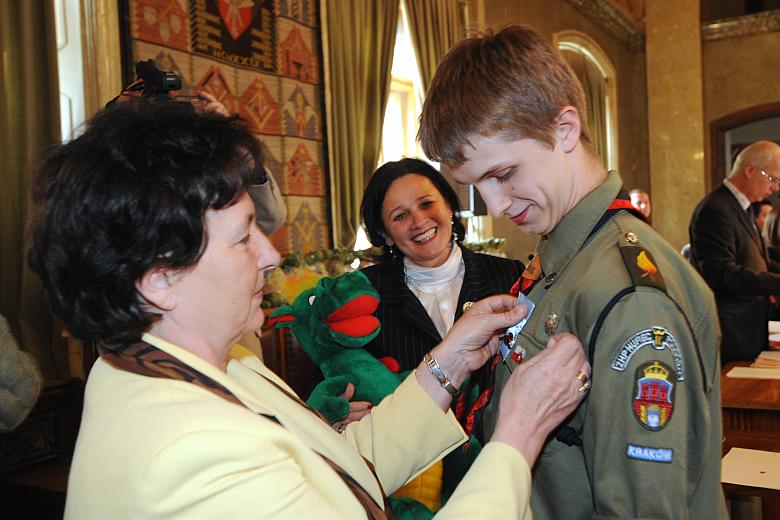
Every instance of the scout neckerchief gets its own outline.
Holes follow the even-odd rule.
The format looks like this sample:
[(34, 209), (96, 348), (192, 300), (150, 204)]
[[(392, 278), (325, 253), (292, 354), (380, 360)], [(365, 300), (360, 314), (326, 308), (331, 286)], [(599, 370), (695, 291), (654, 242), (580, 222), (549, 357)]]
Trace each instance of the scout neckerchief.
[[(492, 361), (489, 372), (486, 377), (487, 383), (484, 390), (480, 393), (475, 401), (471, 406), (463, 421), (464, 429), (467, 435), (472, 432), (477, 416), (490, 401), (495, 383), (495, 369), (500, 359), (500, 354), (496, 354)], [(598, 220), (587, 236), (585, 243), (605, 224), (615, 215), (621, 211), (627, 211), (647, 223), (647, 218), (632, 205), (628, 193), (622, 188)], [(511, 295), (516, 297), (522, 292), (527, 297), (540, 279), (544, 277), (540, 256), (538, 252), (529, 263), (521, 275), (509, 291)], [(519, 363), (523, 360), (514, 356), (512, 358)], [(569, 432), (563, 432), (564, 435)]]
[[(598, 220), (587, 236), (586, 242), (607, 222), (616, 214), (624, 209), (648, 224), (647, 218), (632, 205), (628, 194), (622, 187), (618, 194)], [(527, 296), (539, 280), (543, 277), (543, 273), (540, 256), (537, 253), (529, 263), (520, 277), (510, 290), (510, 294), (514, 296), (518, 296), (520, 292)]]
[[(205, 389), (230, 402), (246, 407), (233, 393), (221, 384), (191, 367), (164, 351), (148, 343), (142, 341), (115, 349), (108, 349), (101, 345), (98, 348), (100, 356), (107, 362), (118, 369), (145, 376), (185, 381)], [(323, 455), (318, 453), (325, 462), (339, 475), (358, 501), (365, 509), (367, 518), (374, 520), (392, 520), (393, 515), (378, 477), (377, 481), (383, 498), (385, 509), (383, 510), (360, 484), (340, 466)], [(276, 383), (258, 373), (261, 377), (290, 398), (313, 413), (326, 422), (320, 414), (299, 398)], [(365, 462), (376, 479), (376, 474), (372, 463), (364, 458)], [(282, 426), (278, 419), (272, 415), (260, 414)]]

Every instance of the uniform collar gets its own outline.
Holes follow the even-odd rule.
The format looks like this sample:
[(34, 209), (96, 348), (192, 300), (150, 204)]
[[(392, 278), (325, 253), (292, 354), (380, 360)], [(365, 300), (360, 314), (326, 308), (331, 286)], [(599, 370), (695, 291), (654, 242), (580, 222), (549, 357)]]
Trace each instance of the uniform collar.
[(582, 247), (588, 238), (591, 231), (608, 208), (619, 192), (622, 186), (622, 180), (616, 171), (610, 171), (605, 181), (585, 196), (569, 213), (564, 216), (549, 236), (541, 241), (538, 247), (543, 271), (548, 280), (556, 278), (557, 274), (563, 271), (568, 263)]

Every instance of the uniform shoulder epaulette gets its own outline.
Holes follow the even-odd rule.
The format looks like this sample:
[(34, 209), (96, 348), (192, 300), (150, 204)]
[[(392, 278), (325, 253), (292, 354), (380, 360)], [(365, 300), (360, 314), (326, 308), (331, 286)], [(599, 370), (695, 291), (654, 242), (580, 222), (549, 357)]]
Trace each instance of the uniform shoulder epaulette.
[(666, 286), (662, 275), (650, 251), (641, 245), (638, 235), (632, 231), (627, 231), (618, 239), (618, 245), (625, 264), (634, 286), (645, 286), (654, 287), (662, 291), (666, 292)]

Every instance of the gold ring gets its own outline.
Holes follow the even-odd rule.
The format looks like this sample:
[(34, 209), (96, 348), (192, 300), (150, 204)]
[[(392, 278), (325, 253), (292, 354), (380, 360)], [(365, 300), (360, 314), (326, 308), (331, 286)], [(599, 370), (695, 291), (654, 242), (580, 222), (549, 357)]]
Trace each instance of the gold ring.
[(581, 370), (577, 373), (576, 377), (579, 381), (581, 385), (585, 385), (588, 381), (588, 377), (586, 373)]
[(590, 381), (586, 381), (578, 388), (578, 392), (583, 393), (589, 390), (591, 386)]

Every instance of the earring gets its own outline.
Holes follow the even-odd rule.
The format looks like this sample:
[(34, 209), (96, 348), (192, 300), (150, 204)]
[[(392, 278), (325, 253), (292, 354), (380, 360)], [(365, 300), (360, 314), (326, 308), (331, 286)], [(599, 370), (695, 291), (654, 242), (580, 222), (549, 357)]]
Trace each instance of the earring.
[(388, 251), (391, 257), (395, 257), (396, 256), (396, 252), (394, 247), (391, 243), (391, 245), (388, 245)]

